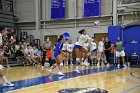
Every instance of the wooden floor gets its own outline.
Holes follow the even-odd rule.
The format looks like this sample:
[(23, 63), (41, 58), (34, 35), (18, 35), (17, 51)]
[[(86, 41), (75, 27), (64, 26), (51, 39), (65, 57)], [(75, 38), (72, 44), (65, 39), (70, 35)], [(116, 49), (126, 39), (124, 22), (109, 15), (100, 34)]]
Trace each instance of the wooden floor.
[[(19, 89), (12, 89), (12, 90), (5, 93), (58, 93), (59, 90), (69, 88), (81, 88), (92, 87), (104, 89), (108, 91), (110, 92), (108, 93), (140, 93), (140, 68), (128, 68), (124, 69), (116, 69), (109, 71), (104, 71), (90, 74), (85, 74), (81, 75), (71, 78), (69, 78), (71, 76), (63, 76), (67, 78), (63, 80), (47, 82), (43, 84), (39, 84), (34, 86), (27, 87)], [(49, 75), (48, 68), (44, 69), (46, 70), (41, 70), (40, 67), (22, 66), (24, 67), (15, 67), (7, 68), (4, 70), (9, 80), (14, 82), (22, 80), (24, 81), (25, 80), (36, 78), (44, 76), (49, 76), (49, 78), (54, 75)], [(74, 67), (72, 66), (68, 66), (70, 67), (64, 67), (64, 70), (63, 70), (65, 73), (70, 72), (74, 72)], [(81, 66), (80, 69), (85, 71), (89, 69), (96, 69), (96, 68), (100, 70), (102, 68), (92, 67), (86, 68)], [(55, 74), (57, 71), (57, 69), (55, 69), (54, 72)], [(4, 90), (6, 90), (5, 87)], [(102, 67), (105, 68), (107, 67)], [(28, 83), (30, 82), (25, 82)], [(19, 85), (20, 87), (20, 84)]]

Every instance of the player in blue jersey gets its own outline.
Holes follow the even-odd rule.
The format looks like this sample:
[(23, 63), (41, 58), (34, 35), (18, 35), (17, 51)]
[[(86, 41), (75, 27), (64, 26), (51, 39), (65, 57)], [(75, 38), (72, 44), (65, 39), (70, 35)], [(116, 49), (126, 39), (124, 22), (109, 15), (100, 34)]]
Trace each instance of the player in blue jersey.
[(66, 75), (62, 73), (63, 59), (63, 55), (62, 57), (63, 53), (62, 49), (63, 45), (64, 41), (65, 43), (65, 39), (64, 35), (60, 35), (60, 36), (58, 40), (55, 48), (54, 55), (56, 63), (52, 66), (51, 67), (49, 71), (50, 72), (52, 72), (53, 69), (58, 66), (59, 71), (58, 74), (61, 75)]

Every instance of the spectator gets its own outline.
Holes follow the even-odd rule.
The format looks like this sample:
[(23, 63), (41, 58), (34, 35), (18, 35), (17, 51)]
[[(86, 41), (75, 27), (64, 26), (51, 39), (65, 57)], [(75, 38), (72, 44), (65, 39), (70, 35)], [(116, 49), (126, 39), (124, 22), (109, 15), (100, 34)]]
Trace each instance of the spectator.
[(110, 59), (109, 59), (111, 52), (111, 43), (106, 36), (106, 40), (104, 44), (105, 46), (105, 54), (107, 62), (107, 65), (108, 67), (110, 63)]
[(102, 39), (98, 44), (98, 65), (97, 63), (98, 66), (102, 64), (103, 62), (105, 65), (104, 58), (104, 38), (102, 38)]
[[(47, 52), (46, 51), (50, 52), (52, 49), (52, 43), (49, 39), (49, 38), (48, 36), (45, 43), (44, 41), (43, 48), (43, 54), (42, 65), (42, 69), (44, 69), (44, 65), (46, 58), (46, 54)], [(51, 57), (49, 57), (49, 59), (50, 67), (52, 65), (51, 62)]]
[(3, 43), (1, 42), (3, 41), (2, 38), (2, 34), (0, 32), (0, 45), (1, 47)]
[(19, 50), (16, 51), (16, 57), (18, 61), (20, 60), (24, 65), (27, 61), (24, 55), (23, 48), (21, 47), (20, 46)]
[(42, 51), (41, 47), (39, 47), (37, 53), (36, 52), (37, 57), (37, 61), (40, 62), (42, 62), (42, 57), (43, 59), (42, 55)]

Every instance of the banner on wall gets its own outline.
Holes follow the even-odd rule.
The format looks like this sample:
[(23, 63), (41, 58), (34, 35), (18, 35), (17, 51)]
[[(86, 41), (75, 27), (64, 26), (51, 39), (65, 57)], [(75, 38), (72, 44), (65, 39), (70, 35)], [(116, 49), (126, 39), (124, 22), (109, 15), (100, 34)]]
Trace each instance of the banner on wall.
[(64, 19), (65, 17), (65, 8), (66, 0), (51, 0), (51, 19)]
[(101, 10), (100, 12), (101, 8), (101, 0), (84, 0), (84, 11), (83, 9), (84, 13), (83, 16), (86, 17), (96, 16), (100, 16), (101, 14)]

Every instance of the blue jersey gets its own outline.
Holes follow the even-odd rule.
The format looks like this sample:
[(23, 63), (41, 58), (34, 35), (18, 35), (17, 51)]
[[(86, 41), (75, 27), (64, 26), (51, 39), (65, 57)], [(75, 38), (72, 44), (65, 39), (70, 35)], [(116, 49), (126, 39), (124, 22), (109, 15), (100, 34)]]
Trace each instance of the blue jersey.
[(63, 45), (62, 39), (61, 41), (57, 42), (55, 49), (55, 52), (61, 52)]

